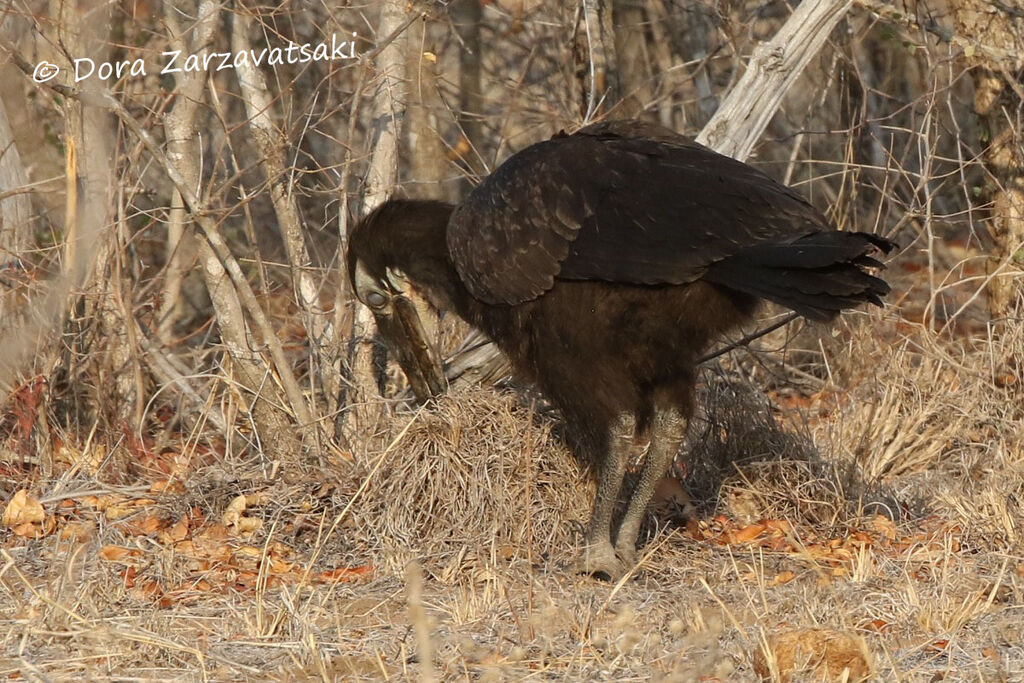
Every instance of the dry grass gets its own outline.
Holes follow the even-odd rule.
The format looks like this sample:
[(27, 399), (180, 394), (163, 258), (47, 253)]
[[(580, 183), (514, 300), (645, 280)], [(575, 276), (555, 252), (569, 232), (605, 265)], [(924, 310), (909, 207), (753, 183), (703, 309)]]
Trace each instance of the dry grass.
[(411, 560), (422, 562), (432, 571), (441, 566), (441, 577), (480, 570), (499, 558), (523, 557), (570, 544), (574, 536), (571, 520), (586, 520), (588, 480), (566, 447), (551, 437), (551, 425), (517, 403), (511, 396), (497, 397), (491, 392), (478, 388), (442, 398), (434, 409), (397, 417), (390, 438), (405, 431), (386, 467), (370, 480), (354, 509), (352, 523), (357, 533), (383, 552), (387, 565), (398, 570)]
[[(264, 521), (252, 535), (230, 535), (224, 544), (267, 549), (282, 544), (306, 573), (339, 566), (372, 566), (372, 574), (350, 582), (301, 581), (234, 586), (212, 571), (205, 574), (157, 534), (133, 534), (98, 513), (80, 512), (96, 529), (76, 537), (7, 538), (0, 567), (3, 675), (43, 680), (77, 677), (124, 679), (454, 679), (755, 680), (754, 657), (780, 630), (826, 628), (863, 645), (873, 680), (1019, 680), (1024, 674), (1024, 545), (1021, 540), (1022, 455), (1018, 385), (1006, 383), (1004, 360), (1024, 350), (1020, 335), (975, 348), (945, 344), (922, 329), (894, 344), (869, 335), (887, 323), (852, 325), (844, 353), (827, 360), (842, 381), (797, 407), (770, 400), (734, 375), (711, 373), (703, 393), (706, 412), (691, 434), (695, 454), (687, 466), (687, 488), (698, 497), (699, 523), (654, 531), (642, 567), (620, 586), (575, 576), (572, 565), (592, 492), (587, 477), (552, 432), (552, 423), (509, 395), (476, 389), (445, 398), (433, 409), (400, 413), (350, 461), (267, 480), (254, 462), (214, 463), (194, 469), (178, 493), (165, 493), (139, 512), (159, 510), (169, 519), (196, 507), (214, 519), (240, 491), (254, 497), (247, 513)], [(762, 543), (712, 542), (710, 530), (724, 518), (739, 523), (786, 519), (790, 530), (783, 550)], [(100, 548), (111, 544), (142, 549), (136, 574), (176, 588), (159, 601), (127, 583), (123, 565), (103, 559)], [(821, 550), (860, 533), (874, 539), (845, 555), (823, 555)], [(104, 486), (80, 473), (61, 485), (66, 496)], [(53, 508), (55, 481), (32, 487)], [(866, 358), (881, 359), (864, 373)]]

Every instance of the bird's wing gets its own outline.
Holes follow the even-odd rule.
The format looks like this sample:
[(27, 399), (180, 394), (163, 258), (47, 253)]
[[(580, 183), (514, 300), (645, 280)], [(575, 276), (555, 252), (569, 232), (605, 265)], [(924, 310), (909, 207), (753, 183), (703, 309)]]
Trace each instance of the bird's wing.
[(473, 296), (492, 304), (515, 304), (535, 298), (551, 288), (556, 278), (643, 284), (683, 284), (700, 278), (709, 266), (749, 247), (765, 243), (786, 243), (819, 230), (832, 230), (824, 216), (793, 191), (747, 165), (689, 141), (662, 127), (634, 122), (610, 122), (587, 127), (575, 134), (538, 143), (513, 156), (478, 186), (454, 212), (448, 227), (448, 248), (460, 276)]

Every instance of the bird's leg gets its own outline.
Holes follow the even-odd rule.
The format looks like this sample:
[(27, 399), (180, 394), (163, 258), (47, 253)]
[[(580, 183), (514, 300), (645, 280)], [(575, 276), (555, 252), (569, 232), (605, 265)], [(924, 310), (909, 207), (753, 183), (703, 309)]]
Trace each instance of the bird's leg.
[(612, 422), (604, 446), (604, 452), (597, 454), (599, 471), (596, 496), (591, 517), (585, 536), (585, 546), (582, 559), (582, 572), (610, 580), (619, 577), (624, 570), (623, 564), (616, 555), (611, 540), (611, 523), (622, 485), (626, 464), (634, 442), (636, 427), (635, 415), (623, 413)]
[(669, 468), (685, 434), (687, 421), (682, 412), (675, 408), (657, 408), (652, 420), (648, 453), (642, 467), (639, 480), (632, 495), (617, 534), (615, 545), (616, 555), (628, 564), (634, 564), (636, 560), (636, 541), (642, 521), (657, 484)]

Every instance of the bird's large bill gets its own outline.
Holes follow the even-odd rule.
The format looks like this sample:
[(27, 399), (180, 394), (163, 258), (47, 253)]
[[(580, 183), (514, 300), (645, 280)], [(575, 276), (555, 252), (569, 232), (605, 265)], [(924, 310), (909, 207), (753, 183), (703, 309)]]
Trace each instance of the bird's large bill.
[(389, 312), (375, 316), (379, 330), (390, 350), (394, 351), (412, 389), (418, 399), (424, 401), (437, 396), (445, 391), (446, 384), (442, 367), (438, 355), (428, 339), (414, 304), (408, 297), (398, 295), (394, 297)]

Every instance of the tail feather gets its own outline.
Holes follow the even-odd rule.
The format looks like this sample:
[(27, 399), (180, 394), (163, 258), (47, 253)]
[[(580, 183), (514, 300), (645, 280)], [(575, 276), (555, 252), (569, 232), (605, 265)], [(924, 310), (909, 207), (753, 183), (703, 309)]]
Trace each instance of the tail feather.
[(832, 320), (841, 310), (866, 303), (882, 306), (881, 298), (891, 290), (883, 279), (866, 272), (865, 268), (881, 268), (882, 264), (868, 254), (878, 251), (888, 253), (896, 244), (876, 235), (858, 232), (830, 231), (813, 233), (790, 242), (759, 245), (745, 249), (708, 267), (704, 280), (779, 303), (812, 320)]

